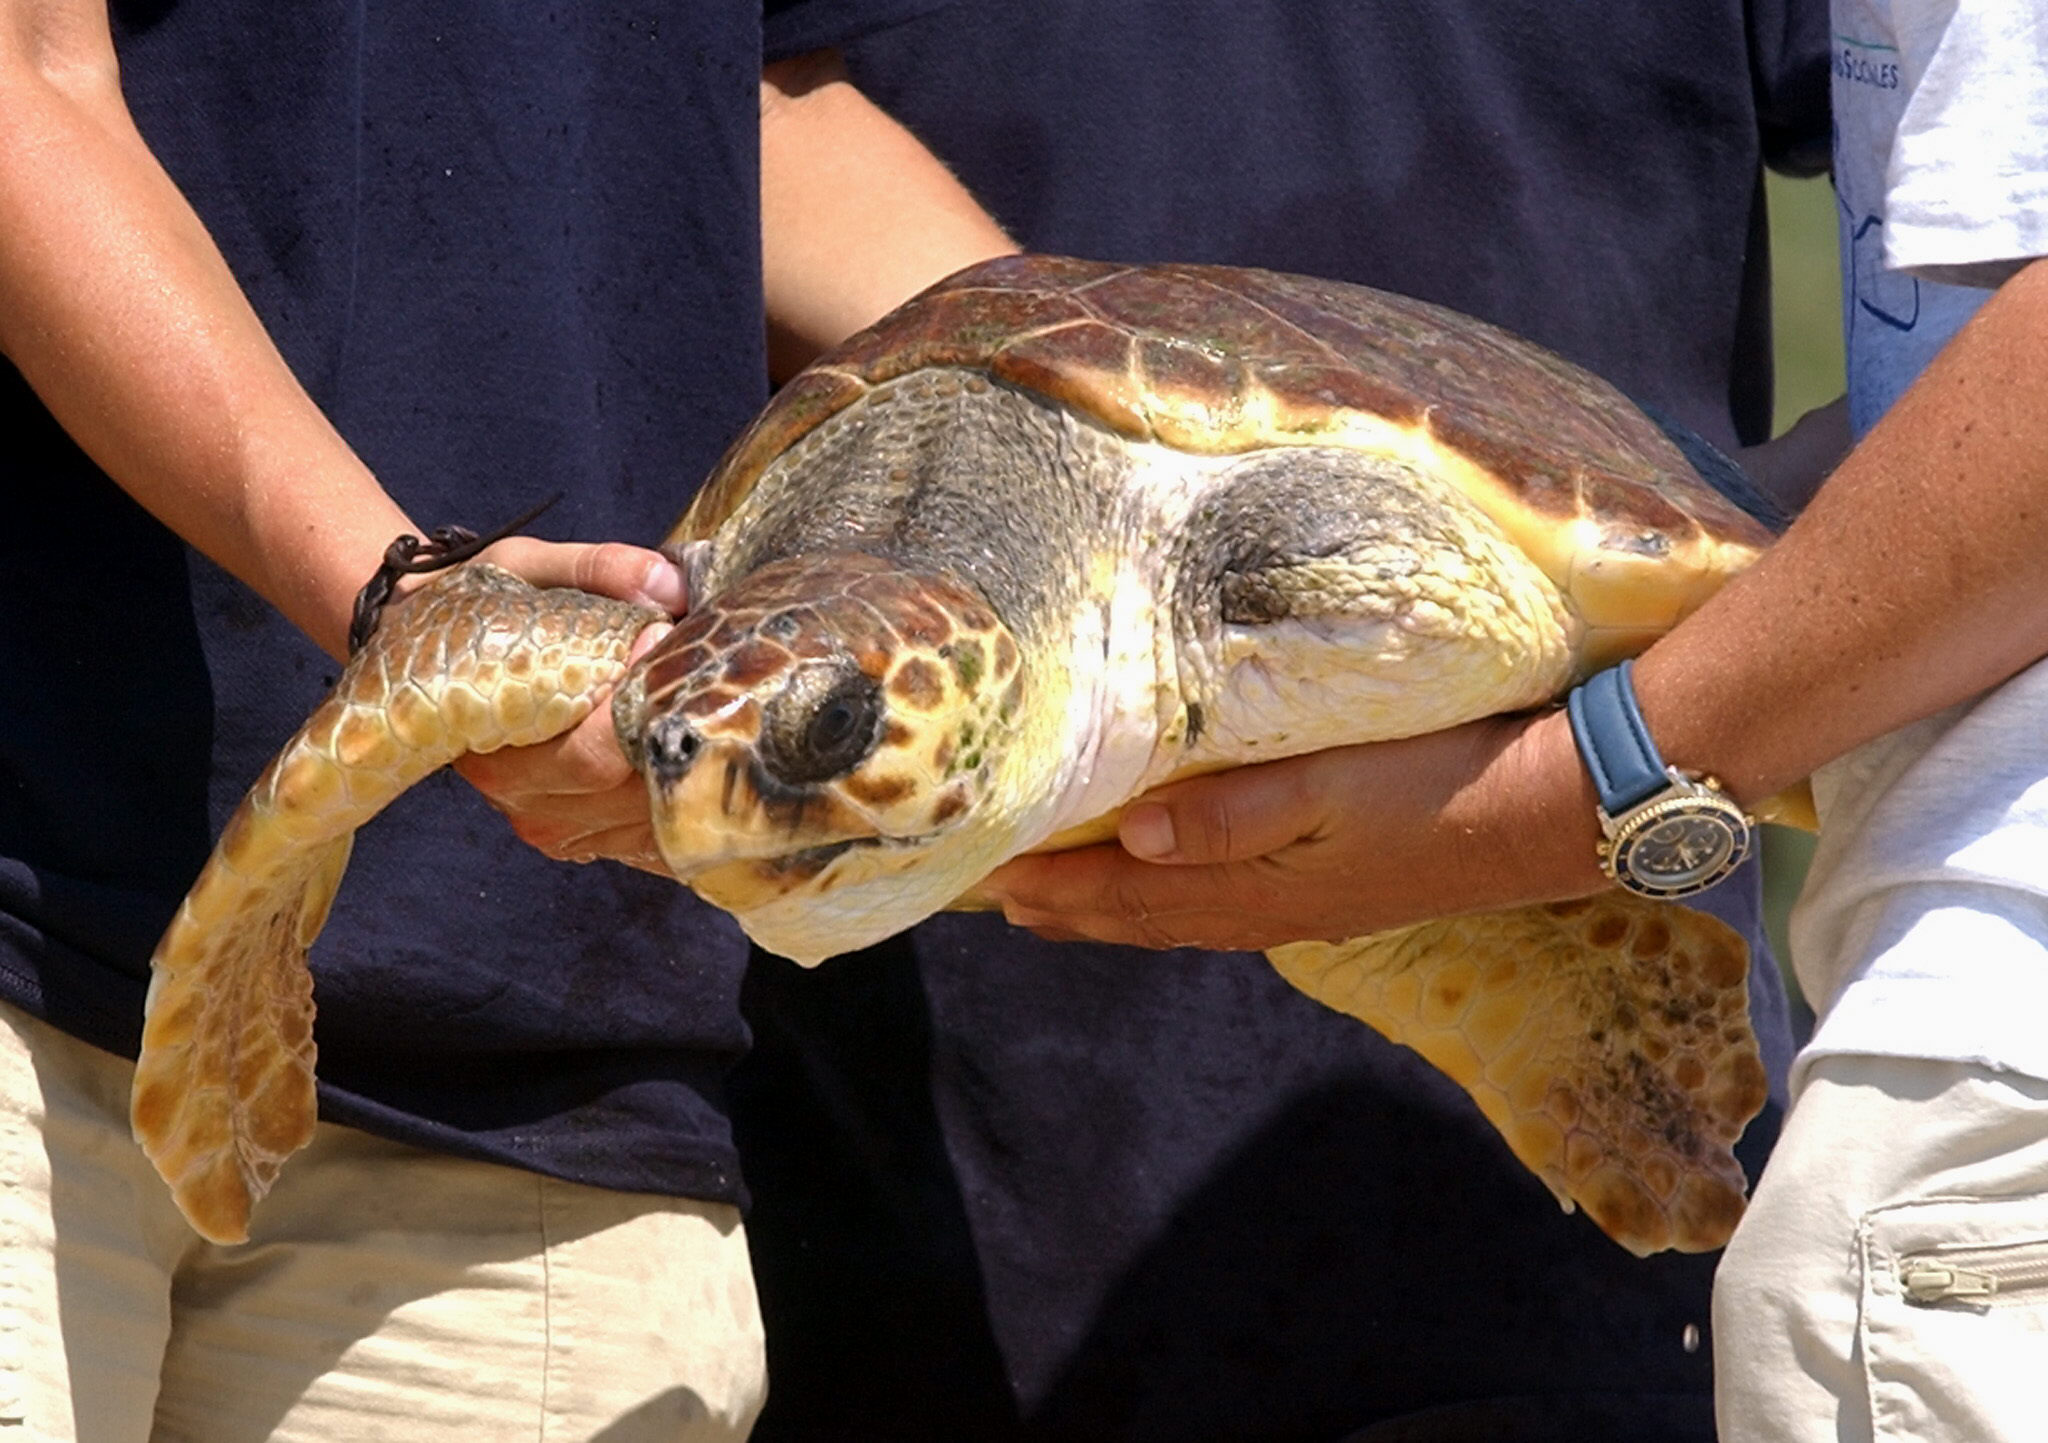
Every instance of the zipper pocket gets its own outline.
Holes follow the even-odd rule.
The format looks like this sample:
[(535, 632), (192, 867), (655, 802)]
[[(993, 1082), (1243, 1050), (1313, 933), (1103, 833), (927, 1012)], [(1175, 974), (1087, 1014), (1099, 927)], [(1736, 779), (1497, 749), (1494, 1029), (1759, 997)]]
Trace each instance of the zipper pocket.
[(2037, 1293), (2048, 1295), (2048, 1246), (2037, 1240), (2003, 1247), (1962, 1249), (1905, 1257), (1897, 1265), (1897, 1276), (1907, 1302), (1924, 1306), (1948, 1303), (1983, 1308), (2001, 1301), (2021, 1300)]

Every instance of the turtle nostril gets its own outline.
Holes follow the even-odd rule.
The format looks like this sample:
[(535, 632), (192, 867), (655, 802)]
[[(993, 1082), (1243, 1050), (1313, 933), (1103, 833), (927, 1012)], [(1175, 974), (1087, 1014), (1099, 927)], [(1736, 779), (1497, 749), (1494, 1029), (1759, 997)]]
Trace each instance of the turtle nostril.
[(670, 716), (658, 720), (650, 727), (646, 742), (646, 753), (650, 770), (660, 780), (670, 783), (687, 771), (703, 740), (681, 717)]

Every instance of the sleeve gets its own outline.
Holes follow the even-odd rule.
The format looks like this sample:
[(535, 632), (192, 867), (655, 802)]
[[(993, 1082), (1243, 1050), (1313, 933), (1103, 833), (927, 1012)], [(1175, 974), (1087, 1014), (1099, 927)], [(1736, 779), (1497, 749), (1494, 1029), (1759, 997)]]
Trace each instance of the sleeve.
[(920, 15), (948, 7), (957, 0), (763, 0), (763, 60), (768, 63), (812, 51), (842, 46)]
[(1799, 177), (1824, 174), (1830, 162), (1830, 33), (1828, 0), (1754, 0), (1746, 7), (1751, 68), (1763, 158), (1773, 169)]
[(1934, 280), (1983, 287), (1996, 286), (2028, 261), (2048, 253), (2048, 9), (2035, 0), (1938, 0), (1930, 5), (1897, 5), (1895, 33), (1906, 96), (1884, 181), (1886, 265)]

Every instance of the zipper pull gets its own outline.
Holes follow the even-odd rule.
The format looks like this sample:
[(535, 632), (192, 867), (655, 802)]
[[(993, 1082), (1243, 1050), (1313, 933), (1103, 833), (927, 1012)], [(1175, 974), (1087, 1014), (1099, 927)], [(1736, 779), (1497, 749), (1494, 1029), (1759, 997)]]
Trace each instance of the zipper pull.
[(1990, 1273), (1950, 1266), (1934, 1258), (1908, 1258), (1899, 1264), (1898, 1275), (1907, 1299), (1914, 1303), (1931, 1304), (1946, 1301), (1976, 1302), (1985, 1300), (1998, 1293), (1998, 1279)]

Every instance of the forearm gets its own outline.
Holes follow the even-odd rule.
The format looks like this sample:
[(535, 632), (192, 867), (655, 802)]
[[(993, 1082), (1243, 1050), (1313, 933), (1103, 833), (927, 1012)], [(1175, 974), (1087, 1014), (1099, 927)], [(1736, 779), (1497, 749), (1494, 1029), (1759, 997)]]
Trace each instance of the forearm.
[[(1666, 759), (1688, 771), (1711, 775), (1752, 808), (1865, 742), (1993, 686), (2048, 654), (2048, 380), (2034, 358), (2048, 332), (2048, 262), (2010, 281), (1821, 487), (1808, 508), (1766, 555), (1637, 660), (1634, 683), (1649, 729)], [(1567, 895), (1587, 879), (1593, 842), (1592, 793), (1561, 713), (1520, 726), (1499, 761), (1464, 794), (1476, 835), (1545, 837), (1544, 845), (1523, 849), (1505, 885), (1522, 893)]]
[(971, 263), (1018, 249), (965, 189), (921, 143), (852, 87), (835, 56), (824, 54), (771, 65), (762, 77), (762, 249), (773, 365), (778, 378), (791, 374), (811, 357), (871, 323), (919, 290)]
[(1851, 446), (1847, 399), (1845, 395), (1830, 404), (1804, 413), (1783, 435), (1759, 445), (1740, 449), (1735, 458), (1752, 481), (1777, 502), (1787, 515), (1797, 515), (1808, 504), (1820, 484), (1839, 465)]
[[(1804, 513), (1763, 558), (1637, 659), (1634, 683), (1649, 729), (1666, 759), (1690, 772), (1710, 774), (1752, 808), (1867, 741), (1983, 691), (2048, 654), (2048, 380), (2034, 358), (2048, 329), (2048, 262), (2009, 281), (1829, 478)], [(1521, 725), (1496, 763), (1462, 795), (1474, 835), (1541, 837), (1544, 844), (1522, 849), (1502, 885), (1520, 893), (1566, 895), (1586, 880), (1594, 840), (1591, 791), (1561, 713)]]
[(1865, 741), (1982, 691), (2048, 654), (2048, 378), (2038, 358), (2048, 331), (2048, 264), (2037, 263), (2001, 289), (1819, 491), (1809, 508), (1766, 557), (1644, 655), (1635, 675), (1646, 718), (1666, 755), (1688, 768), (1711, 771), (1744, 800), (1755, 803)]
[(0, 6), (0, 215), (0, 345), (68, 432), (112, 478), (168, 526), (252, 586), (331, 652), (343, 648), (349, 599), (390, 537), (410, 524), (295, 382), (198, 218), (145, 147), (122, 102), (102, 9), (65, 3)]

